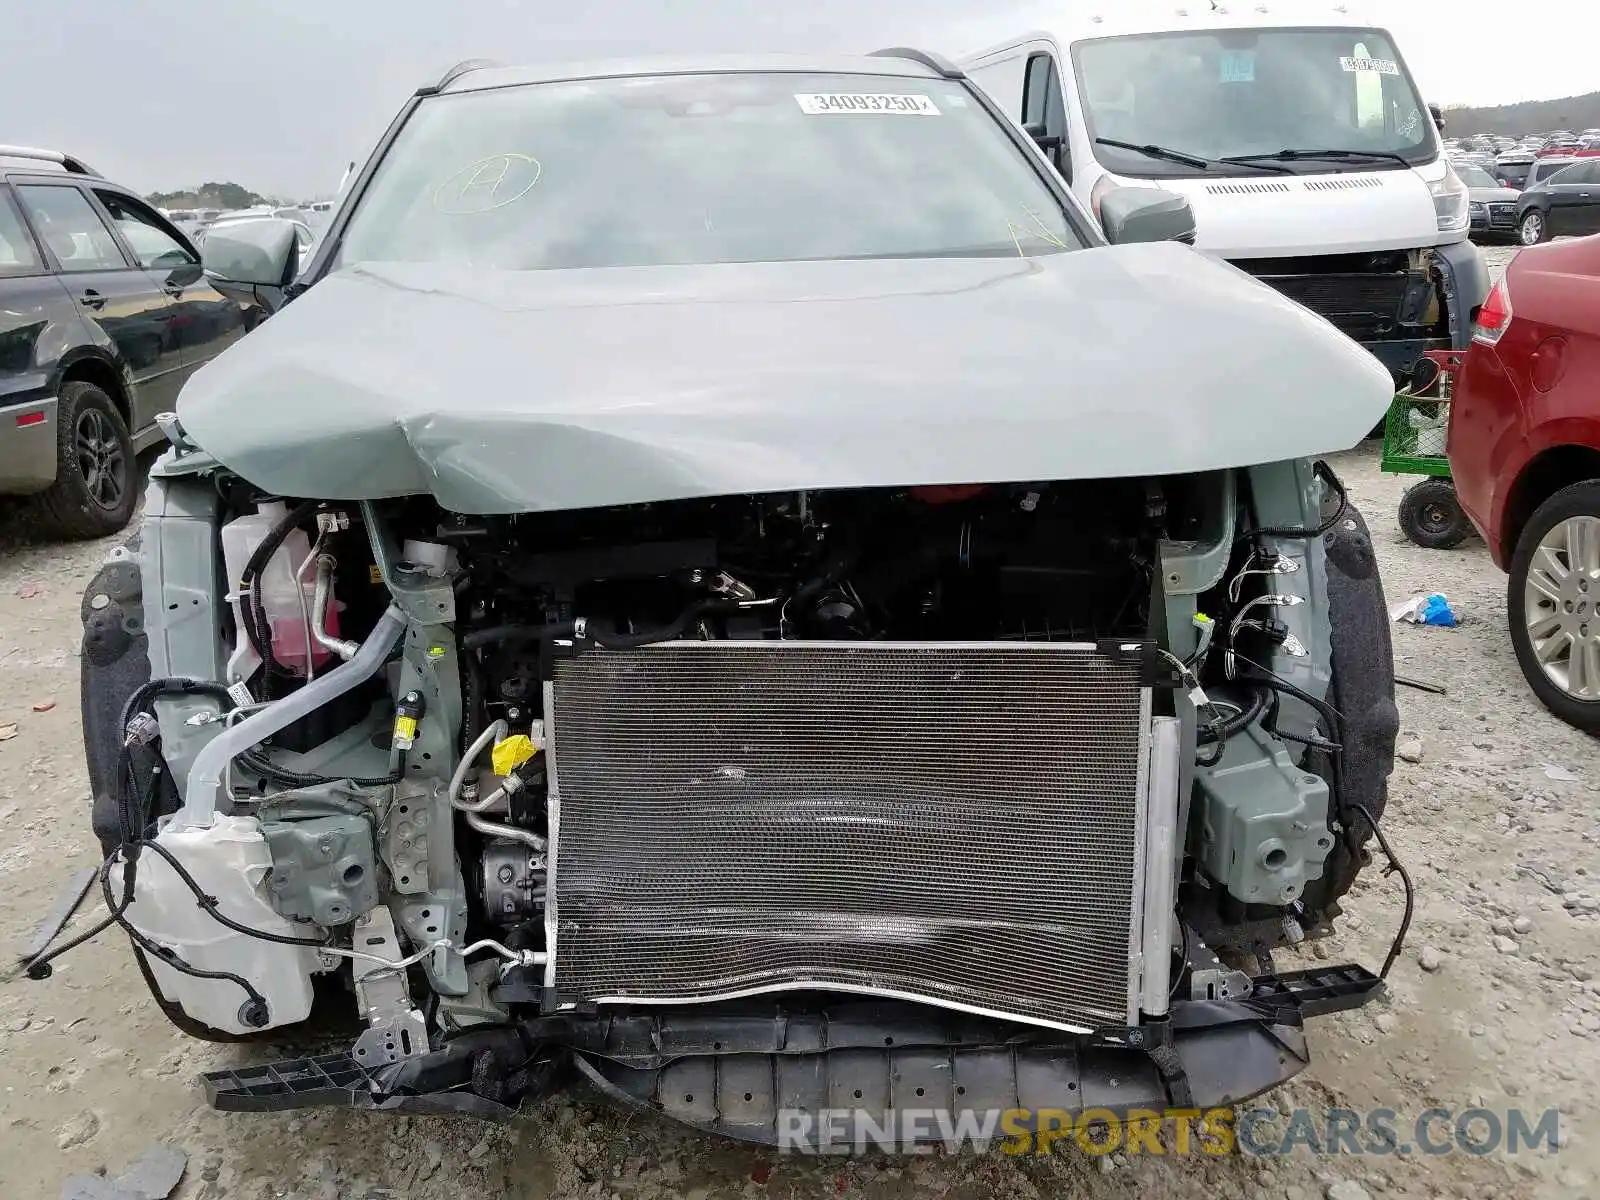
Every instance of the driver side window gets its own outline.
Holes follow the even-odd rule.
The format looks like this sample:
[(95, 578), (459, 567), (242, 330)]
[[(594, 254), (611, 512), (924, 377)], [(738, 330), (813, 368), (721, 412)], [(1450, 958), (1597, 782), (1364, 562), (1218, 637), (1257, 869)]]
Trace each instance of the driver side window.
[(150, 270), (169, 270), (194, 264), (198, 261), (190, 250), (167, 229), (158, 215), (119, 193), (98, 191), (96, 195), (107, 210), (120, 232), (135, 254), (141, 267)]

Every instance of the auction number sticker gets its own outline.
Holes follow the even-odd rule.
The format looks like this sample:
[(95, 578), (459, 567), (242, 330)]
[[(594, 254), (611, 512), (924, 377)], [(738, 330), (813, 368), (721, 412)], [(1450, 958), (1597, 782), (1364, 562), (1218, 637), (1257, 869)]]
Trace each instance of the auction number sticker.
[(1399, 66), (1395, 60), (1369, 57), (1341, 57), (1340, 64), (1344, 72), (1374, 72), (1386, 75), (1399, 75)]
[(801, 111), (808, 115), (865, 114), (873, 113), (930, 116), (942, 115), (934, 101), (926, 95), (847, 93), (843, 94), (794, 94)]
[(1223, 83), (1253, 83), (1255, 78), (1255, 54), (1252, 50), (1229, 51), (1224, 50), (1219, 60), (1219, 80)]

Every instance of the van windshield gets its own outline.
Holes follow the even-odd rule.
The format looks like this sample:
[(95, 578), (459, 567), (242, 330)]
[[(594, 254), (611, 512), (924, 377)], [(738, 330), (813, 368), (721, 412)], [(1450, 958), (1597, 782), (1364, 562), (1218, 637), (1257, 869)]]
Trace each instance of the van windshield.
[(917, 77), (794, 73), (728, 73), (615, 78), (528, 84), (437, 96), (419, 103), (367, 185), (343, 235), (335, 265), (363, 261), (442, 262), (506, 270), (566, 269), (815, 259), (1034, 256), (1079, 248), (1084, 244), (1043, 172), (961, 81)]
[[(1430, 115), (1388, 36), (1377, 29), (1275, 28), (1146, 34), (1081, 41), (1072, 48), (1075, 70), (1090, 138), (1161, 147), (1211, 162), (1206, 166), (1179, 163), (1096, 141), (1093, 152), (1102, 166), (1119, 175), (1142, 177), (1260, 173), (1219, 160), (1242, 157), (1262, 158), (1301, 173), (1403, 168), (1432, 161), (1438, 154), (1437, 136)], [(1323, 159), (1305, 152), (1350, 151), (1354, 153)], [(1281, 150), (1301, 153), (1279, 158)]]

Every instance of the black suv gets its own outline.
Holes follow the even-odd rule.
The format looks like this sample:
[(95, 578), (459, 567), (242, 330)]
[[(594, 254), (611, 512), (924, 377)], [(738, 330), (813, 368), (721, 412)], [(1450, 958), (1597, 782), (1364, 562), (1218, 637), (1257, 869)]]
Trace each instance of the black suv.
[(195, 248), (180, 231), (138, 196), (100, 176), (78, 159), (55, 151), (0, 145), (0, 494), (32, 495), (39, 522), (52, 534), (69, 537), (99, 537), (124, 527), (136, 509), (136, 453), (162, 440), (154, 416), (173, 407), (187, 377), (255, 324), (261, 310), (225, 297), (206, 283)]

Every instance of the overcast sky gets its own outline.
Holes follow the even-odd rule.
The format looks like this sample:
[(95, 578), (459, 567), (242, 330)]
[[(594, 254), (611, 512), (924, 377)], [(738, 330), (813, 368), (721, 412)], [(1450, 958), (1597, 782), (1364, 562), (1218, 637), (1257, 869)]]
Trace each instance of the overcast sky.
[[(911, 42), (954, 55), (1047, 23), (1051, 8), (1118, 0), (814, 0), (791, 4), (744, 0), (130, 0), (0, 0), (0, 29), (7, 33), (0, 87), (0, 140), (68, 149), (123, 183), (145, 192), (208, 180), (231, 180), (257, 191), (295, 195), (332, 191), (347, 160), (363, 155), (408, 93), (461, 57), (486, 57), (513, 62), (658, 52), (869, 49)], [(1371, 0), (1363, 11), (1394, 34), (1428, 100), (1489, 104), (1600, 90), (1600, 0), (1523, 0), (1492, 7), (1480, 0)]]

